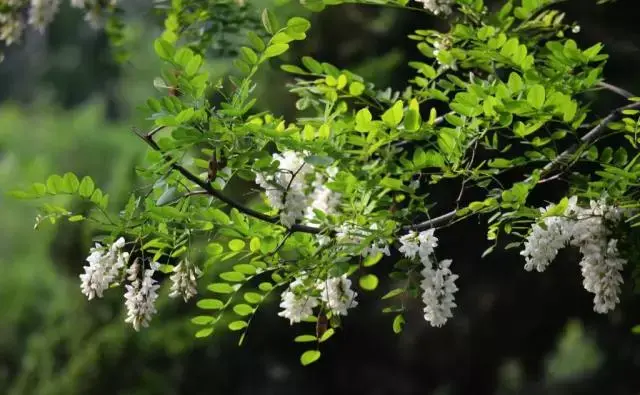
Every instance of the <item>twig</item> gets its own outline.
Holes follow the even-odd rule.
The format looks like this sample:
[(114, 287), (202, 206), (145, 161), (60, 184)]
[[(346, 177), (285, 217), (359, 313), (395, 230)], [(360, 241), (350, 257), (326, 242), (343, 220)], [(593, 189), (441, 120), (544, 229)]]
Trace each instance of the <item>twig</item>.
[[(598, 138), (606, 129), (606, 125), (612, 121), (621, 114), (625, 110), (640, 108), (640, 102), (637, 102), (618, 108), (600, 121), (597, 125), (581, 138), (579, 143), (574, 144), (559, 155), (553, 160), (543, 167), (541, 175), (551, 172), (562, 166), (578, 149), (582, 145), (589, 144)], [(456, 217), (457, 209), (435, 218), (413, 225), (408, 225), (401, 228), (404, 231), (419, 230), (424, 230), (446, 224)], [(524, 182), (529, 182), (533, 179), (530, 175)]]
[[(279, 224), (279, 218), (275, 216), (270, 216), (245, 206), (232, 199), (213, 188), (211, 184), (204, 181), (176, 162), (171, 155), (164, 153), (160, 147), (153, 139), (151, 132), (155, 133), (160, 130), (157, 128), (144, 135), (134, 132), (139, 137), (153, 149), (158, 152), (162, 153), (165, 162), (169, 163), (172, 169), (178, 172), (190, 181), (202, 188), (208, 194), (218, 199), (241, 212), (252, 217), (274, 224)], [(298, 224), (294, 224), (288, 229), (292, 232), (302, 232), (315, 234), (321, 232), (320, 228)]]
[(629, 98), (634, 97), (635, 95), (628, 91), (624, 89), (614, 85), (602, 81), (597, 84), (597, 85), (605, 89), (613, 92), (628, 99)]

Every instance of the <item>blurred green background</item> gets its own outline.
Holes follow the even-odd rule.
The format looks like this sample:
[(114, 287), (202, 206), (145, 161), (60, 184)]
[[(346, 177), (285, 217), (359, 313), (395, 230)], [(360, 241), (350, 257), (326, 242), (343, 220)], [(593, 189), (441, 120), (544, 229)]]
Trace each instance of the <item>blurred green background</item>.
[[(161, 20), (149, 10), (146, 2), (131, 2), (127, 22), (133, 39), (128, 43), (132, 57), (122, 65), (113, 62), (105, 34), (91, 30), (76, 11), (64, 7), (45, 37), (31, 31), (21, 48), (8, 48), (6, 61), (0, 65), (0, 267), (0, 394), (401, 394), (640, 394), (640, 337), (630, 334), (630, 327), (640, 321), (640, 307), (631, 297), (614, 313), (605, 317), (592, 313), (590, 295), (582, 290), (574, 256), (569, 252), (544, 275), (526, 274), (517, 253), (500, 252), (483, 261), (479, 257), (486, 246), (481, 224), (469, 223), (442, 233), (443, 247), (451, 252), (461, 276), (456, 317), (441, 330), (427, 327), (416, 304), (405, 331), (397, 336), (392, 334), (390, 318), (382, 315), (377, 293), (362, 295), (360, 307), (346, 320), (345, 328), (328, 343), (319, 363), (305, 369), (299, 366), (300, 345), (291, 342), (297, 331), (276, 315), (278, 303), (272, 303), (257, 316), (244, 346), (236, 347), (236, 336), (222, 331), (212, 338), (193, 339), (194, 327), (188, 322), (197, 309), (168, 300), (164, 286), (158, 313), (149, 329), (136, 333), (123, 322), (122, 295), (109, 291), (104, 299), (88, 303), (80, 292), (78, 277), (92, 239), (90, 227), (63, 222), (34, 230), (35, 206), (6, 197), (5, 191), (45, 179), (48, 174), (72, 171), (79, 175), (90, 175), (111, 195), (113, 207), (118, 207), (136, 184), (135, 167), (143, 158), (145, 149), (130, 132), (132, 126), (146, 126), (135, 108), (154, 92), (152, 82), (159, 67), (149, 43), (159, 31)], [(307, 54), (363, 75), (380, 86), (402, 90), (410, 72), (405, 62), (420, 57), (406, 36), (415, 28), (445, 27), (437, 19), (410, 12), (359, 6), (339, 6), (310, 17), (313, 25), (307, 40), (294, 47), (287, 60), (292, 63)], [(640, 93), (640, 36), (631, 0), (600, 8), (578, 0), (565, 4), (570, 20), (578, 20), (583, 28), (577, 39), (585, 45), (603, 41), (612, 57), (606, 73), (608, 80)], [(261, 76), (260, 96), (273, 112), (293, 116), (295, 99), (283, 88), (289, 77), (278, 71), (277, 62)], [(220, 57), (210, 64), (216, 76), (227, 73), (231, 59)], [(595, 111), (611, 108), (620, 99), (606, 95), (593, 103)], [(288, 5), (277, 10), (280, 15), (304, 13), (300, 8)]]

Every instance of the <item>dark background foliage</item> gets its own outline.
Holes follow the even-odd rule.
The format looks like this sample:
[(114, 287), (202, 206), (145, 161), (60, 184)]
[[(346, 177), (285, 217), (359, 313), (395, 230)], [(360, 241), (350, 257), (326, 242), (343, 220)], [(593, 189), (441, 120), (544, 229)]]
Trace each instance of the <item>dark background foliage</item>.
[[(421, 316), (420, 301), (414, 303), (403, 334), (393, 335), (390, 317), (379, 313), (385, 305), (378, 299), (389, 285), (383, 282), (375, 293), (360, 293), (361, 305), (346, 318), (343, 329), (325, 345), (322, 361), (305, 369), (298, 365), (300, 345), (291, 342), (298, 330), (277, 316), (276, 299), (257, 315), (244, 346), (236, 347), (236, 334), (221, 332), (205, 340), (192, 339), (194, 329), (188, 322), (196, 307), (166, 301), (166, 291), (151, 329), (136, 334), (122, 322), (121, 296), (114, 292), (105, 299), (89, 303), (80, 296), (77, 281), (90, 240), (90, 230), (80, 225), (60, 224), (35, 233), (31, 228), (34, 211), (0, 197), (6, 233), (0, 237), (0, 361), (0, 393), (17, 394), (400, 394), (640, 394), (640, 339), (629, 330), (640, 321), (639, 303), (628, 288), (620, 307), (607, 317), (592, 312), (591, 296), (583, 290), (576, 255), (570, 251), (563, 253), (545, 274), (527, 273), (516, 250), (498, 251), (481, 260), (480, 255), (488, 246), (483, 221), (470, 220), (440, 231), (441, 253), (453, 258), (460, 277), (455, 318), (442, 329), (430, 328)], [(50, 172), (74, 171), (95, 176), (118, 203), (135, 184), (133, 169), (145, 152), (127, 132), (129, 126), (142, 125), (134, 110), (149, 92), (156, 64), (147, 48), (159, 21), (144, 7), (136, 7), (128, 22), (137, 28), (139, 53), (123, 65), (112, 61), (106, 36), (87, 27), (77, 12), (65, 8), (45, 38), (32, 32), (22, 48), (11, 48), (0, 68), (0, 189), (38, 180)], [(381, 87), (403, 90), (411, 72), (406, 61), (421, 58), (407, 34), (418, 28), (447, 28), (443, 22), (419, 13), (346, 4), (313, 16), (308, 40), (295, 45), (289, 63), (305, 54), (357, 72)], [(584, 47), (602, 41), (611, 57), (605, 72), (608, 81), (640, 93), (640, 31), (632, 0), (601, 6), (576, 0), (562, 4), (570, 20), (577, 20), (582, 27), (577, 39)], [(262, 76), (261, 96), (273, 111), (294, 117), (294, 100), (283, 87), (288, 78), (275, 67)], [(605, 93), (592, 97), (594, 113), (603, 114), (622, 102), (619, 98)], [(459, 188), (453, 184), (451, 190), (432, 197), (438, 204), (434, 210), (447, 211)], [(562, 182), (537, 195), (535, 205), (543, 205), (563, 193)], [(376, 266), (380, 275), (397, 257), (391, 257)], [(292, 14), (302, 10), (288, 5), (279, 11)], [(227, 60), (216, 59), (223, 75)]]

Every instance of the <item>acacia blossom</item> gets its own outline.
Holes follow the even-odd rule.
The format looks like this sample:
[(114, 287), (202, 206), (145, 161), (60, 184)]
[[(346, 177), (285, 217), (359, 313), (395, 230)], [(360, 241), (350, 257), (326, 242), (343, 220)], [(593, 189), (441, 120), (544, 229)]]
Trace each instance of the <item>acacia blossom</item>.
[(13, 14), (0, 13), (0, 42), (4, 42), (8, 46), (21, 40), (25, 27), (23, 20), (19, 17)]
[(193, 296), (197, 295), (197, 279), (202, 273), (198, 267), (190, 264), (188, 260), (183, 260), (173, 269), (173, 273), (170, 278), (172, 285), (170, 289), (169, 297), (173, 298), (182, 297), (186, 303)]
[(258, 173), (255, 180), (258, 185), (264, 189), (268, 201), (271, 206), (281, 211), (280, 216), (282, 224), (288, 227), (292, 226), (298, 220), (304, 217), (306, 211), (308, 206), (308, 201), (305, 191), (306, 187), (305, 176), (313, 170), (311, 165), (305, 163), (303, 156), (293, 151), (286, 151), (281, 154), (273, 154), (273, 159), (279, 162), (278, 170), (273, 174)]
[(348, 313), (348, 309), (357, 307), (358, 303), (355, 299), (357, 295), (357, 293), (351, 289), (352, 281), (345, 275), (338, 277), (329, 278), (316, 284), (321, 293), (321, 299), (333, 313), (346, 316)]
[(313, 315), (313, 310), (319, 303), (318, 298), (310, 295), (306, 295), (303, 289), (305, 276), (303, 276), (290, 283), (288, 289), (282, 293), (280, 306), (283, 310), (277, 314), (280, 316), (290, 320), (290, 324), (297, 323)]
[(433, 327), (442, 327), (452, 316), (452, 310), (457, 306), (455, 302), (455, 294), (458, 289), (454, 281), (459, 277), (450, 270), (452, 259), (443, 260), (438, 264), (432, 261), (435, 249), (438, 245), (438, 239), (435, 235), (435, 229), (432, 228), (418, 233), (412, 231), (399, 238), (401, 246), (399, 250), (405, 257), (412, 260), (418, 257), (423, 266), (421, 273), (423, 279), (420, 285), (423, 292), (422, 297), (424, 305), (424, 317)]
[[(544, 226), (537, 224), (532, 225), (532, 231), (525, 241), (523, 251), (519, 254), (524, 256), (526, 261), (525, 270), (530, 271), (534, 269), (539, 272), (544, 271), (552, 260), (556, 257), (559, 250), (567, 245), (572, 236), (573, 230), (573, 221), (569, 218), (561, 216), (550, 216), (543, 219)], [(573, 212), (575, 209), (575, 203), (576, 199), (572, 198), (565, 213)], [(553, 209), (556, 205), (552, 204), (543, 209), (539, 209), (543, 215), (548, 211)]]
[(90, 249), (90, 254), (86, 259), (90, 264), (84, 267), (85, 272), (79, 276), (81, 283), (81, 292), (91, 300), (95, 297), (101, 298), (104, 292), (116, 279), (128, 261), (129, 257), (128, 252), (123, 252), (122, 249), (125, 244), (125, 240), (121, 237), (115, 241), (111, 247), (107, 248), (98, 243), (94, 247)]
[(526, 259), (525, 269), (530, 271), (534, 268), (538, 271), (544, 271), (557, 254), (558, 250), (569, 244), (579, 247), (582, 257), (580, 264), (584, 289), (594, 294), (594, 312), (603, 313), (613, 310), (618, 302), (623, 281), (621, 272), (627, 261), (620, 256), (617, 246), (618, 240), (610, 237), (611, 232), (608, 228), (607, 223), (617, 224), (622, 218), (623, 214), (621, 210), (607, 205), (604, 198), (598, 201), (591, 200), (589, 209), (577, 206), (577, 196), (570, 199), (566, 210), (560, 216), (548, 217), (543, 220), (544, 227), (534, 223), (531, 232), (524, 244), (525, 248), (521, 253)]
[(425, 267), (421, 272), (423, 279), (421, 282), (421, 287), (423, 291), (422, 298), (424, 305), (424, 317), (433, 327), (442, 327), (452, 315), (452, 309), (457, 307), (454, 295), (458, 289), (454, 282), (459, 276), (452, 273), (450, 267), (452, 260), (448, 259), (442, 261), (436, 265), (431, 263), (431, 260), (422, 258), (421, 260)]
[(452, 8), (453, 0), (415, 0), (418, 2), (423, 3), (423, 8), (431, 12), (435, 15), (448, 15), (452, 12)]
[(29, 10), (28, 23), (38, 30), (41, 34), (53, 20), (60, 6), (60, 0), (31, 0), (31, 6)]
[(399, 242), (402, 244), (399, 250), (406, 258), (410, 259), (414, 259), (418, 253), (420, 249), (419, 240), (418, 240), (416, 232), (412, 231), (404, 235), (399, 238)]
[[(255, 182), (264, 189), (269, 204), (280, 211), (280, 219), (283, 225), (290, 227), (303, 218), (312, 219), (316, 216), (314, 210), (319, 210), (328, 215), (335, 214), (340, 203), (341, 195), (329, 189), (325, 184), (327, 178), (312, 165), (305, 162), (302, 154), (292, 151), (285, 151), (280, 154), (273, 154), (272, 158), (280, 163), (275, 174), (257, 173)], [(337, 174), (337, 168), (331, 167), (325, 170), (330, 182)], [(307, 177), (315, 172), (315, 177), (311, 184), (307, 185)]]
[[(277, 314), (280, 316), (289, 319), (291, 324), (300, 322), (313, 315), (313, 309), (323, 302), (327, 309), (334, 314), (347, 316), (349, 309), (357, 306), (358, 302), (356, 301), (357, 293), (351, 289), (352, 283), (350, 279), (345, 275), (338, 277), (331, 277), (323, 280), (319, 279), (310, 288), (305, 289), (304, 282), (308, 276), (304, 274), (291, 282), (287, 290), (284, 291), (281, 296), (282, 301), (280, 306), (283, 310)], [(315, 296), (319, 292), (319, 297)]]
[(137, 332), (143, 327), (148, 327), (150, 321), (152, 317), (157, 311), (155, 307), (155, 303), (158, 297), (157, 291), (159, 287), (156, 280), (152, 278), (159, 264), (155, 262), (151, 263), (149, 269), (143, 270), (142, 279), (139, 278), (140, 270), (140, 265), (137, 260), (126, 272), (129, 274), (128, 279), (132, 282), (125, 286), (127, 291), (124, 296), (127, 315), (125, 322), (131, 324)]

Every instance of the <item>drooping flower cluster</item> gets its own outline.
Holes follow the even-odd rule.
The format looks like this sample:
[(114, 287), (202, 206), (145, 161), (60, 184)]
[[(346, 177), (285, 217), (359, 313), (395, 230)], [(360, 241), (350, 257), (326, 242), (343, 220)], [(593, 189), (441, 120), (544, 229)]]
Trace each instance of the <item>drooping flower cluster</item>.
[[(552, 260), (555, 258), (559, 250), (568, 244), (573, 232), (572, 230), (573, 222), (568, 217), (554, 216), (550, 216), (543, 219), (543, 225), (537, 224), (533, 224), (531, 233), (524, 243), (524, 250), (520, 253), (526, 258), (525, 270), (530, 271), (534, 269), (539, 272), (544, 271)], [(543, 214), (550, 210), (554, 209), (556, 205), (552, 204), (541, 210)], [(569, 204), (573, 208), (575, 205), (575, 200), (573, 197)]]
[(127, 310), (127, 315), (125, 322), (130, 323), (137, 332), (143, 327), (148, 327), (152, 315), (156, 313), (155, 303), (158, 297), (157, 291), (159, 286), (153, 276), (159, 265), (155, 262), (151, 263), (149, 268), (143, 271), (141, 280), (140, 277), (141, 265), (137, 259), (127, 271), (128, 276), (127, 278), (131, 283), (125, 286), (127, 291), (124, 296)]
[[(289, 319), (291, 324), (300, 322), (305, 319), (313, 316), (313, 309), (323, 302), (327, 310), (331, 311), (334, 315), (348, 315), (348, 309), (358, 306), (358, 302), (355, 300), (357, 293), (351, 289), (351, 280), (345, 275), (338, 277), (334, 277), (316, 281), (308, 290), (305, 286), (304, 282), (307, 276), (303, 275), (292, 282), (291, 282), (288, 289), (281, 294), (282, 301), (280, 306), (283, 310), (277, 315)], [(319, 296), (315, 295), (319, 290)]]
[[(335, 214), (340, 201), (340, 194), (334, 192), (325, 186), (324, 176), (318, 172), (310, 187), (306, 182), (307, 175), (314, 173), (314, 166), (305, 162), (302, 155), (293, 151), (286, 151), (281, 154), (273, 154), (273, 159), (279, 162), (278, 170), (274, 174), (258, 173), (255, 182), (264, 189), (269, 204), (280, 211), (280, 219), (283, 225), (289, 227), (304, 218), (311, 218), (315, 216), (313, 209), (322, 210), (325, 214)], [(335, 170), (331, 168), (326, 170), (330, 178), (335, 176)]]
[(109, 249), (98, 243), (90, 250), (90, 254), (86, 259), (90, 264), (84, 267), (85, 272), (80, 275), (82, 293), (90, 300), (96, 297), (101, 298), (105, 290), (116, 281), (121, 271), (127, 264), (130, 255), (122, 250), (125, 244), (124, 238), (118, 238)]
[[(525, 269), (530, 271), (534, 268), (538, 271), (544, 271), (549, 264), (555, 257), (560, 249), (568, 244), (579, 247), (582, 258), (580, 262), (584, 288), (589, 292), (594, 294), (594, 312), (603, 313), (613, 310), (619, 301), (620, 288), (623, 281), (621, 272), (627, 261), (620, 256), (617, 246), (618, 240), (610, 237), (611, 233), (608, 224), (617, 224), (622, 218), (623, 214), (621, 210), (607, 205), (604, 199), (597, 201), (591, 200), (589, 208), (583, 208), (577, 205), (577, 197), (573, 196), (569, 201), (567, 208), (559, 216), (547, 217), (543, 219), (544, 227), (534, 223), (531, 232), (524, 244), (525, 248), (521, 253), (526, 259)], [(546, 209), (553, 209), (553, 204)]]
[(182, 260), (173, 270), (174, 274), (171, 275), (170, 279), (172, 283), (170, 291), (169, 297), (173, 298), (182, 297), (185, 302), (197, 294), (197, 278), (202, 274), (198, 267), (191, 265), (188, 260)]
[(424, 267), (421, 272), (423, 279), (420, 284), (423, 291), (422, 297), (424, 305), (424, 317), (433, 327), (442, 327), (452, 315), (453, 308), (457, 307), (454, 294), (459, 290), (455, 284), (458, 275), (451, 273), (450, 266), (453, 261), (449, 259), (438, 262), (434, 258), (435, 249), (438, 245), (438, 238), (434, 235), (435, 229), (429, 229), (418, 234), (411, 232), (400, 238), (401, 246), (399, 250), (406, 258), (411, 259), (419, 258)]
[(452, 6), (453, 0), (417, 0), (418, 2), (423, 3), (423, 8), (431, 12), (435, 15), (445, 15), (443, 16), (449, 15), (452, 11)]

